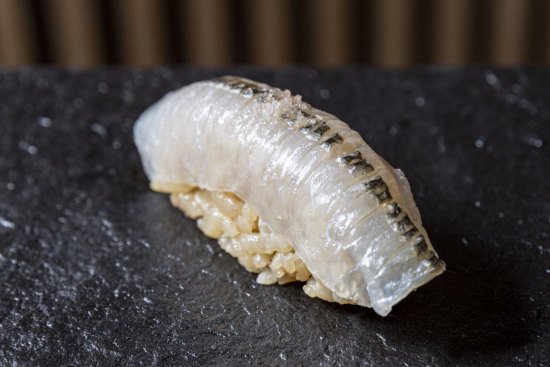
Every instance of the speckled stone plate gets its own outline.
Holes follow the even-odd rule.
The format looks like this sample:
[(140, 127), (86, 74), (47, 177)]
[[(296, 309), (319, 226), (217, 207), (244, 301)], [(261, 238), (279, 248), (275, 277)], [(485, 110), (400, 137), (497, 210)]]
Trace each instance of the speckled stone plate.
[[(324, 71), (302, 68), (268, 71), (243, 68), (217, 71), (160, 68), (151, 70), (107, 69), (83, 72), (52, 69), (3, 70), (0, 74), (0, 360), (0, 365), (376, 365), (407, 366), (434, 365), (519, 365), (548, 366), (550, 356), (550, 69), (507, 70), (465, 69), (424, 69), (396, 71), (348, 69)], [(137, 115), (168, 91), (190, 82), (225, 74), (242, 75), (302, 94), (307, 102), (342, 118), (360, 133), (379, 154), (406, 173), (432, 242), (449, 267), (446, 273), (399, 303), (387, 318), (380, 318), (370, 309), (332, 304), (305, 296), (298, 285), (261, 286), (233, 259), (200, 233), (195, 224), (170, 205), (166, 196), (150, 192), (130, 133)]]

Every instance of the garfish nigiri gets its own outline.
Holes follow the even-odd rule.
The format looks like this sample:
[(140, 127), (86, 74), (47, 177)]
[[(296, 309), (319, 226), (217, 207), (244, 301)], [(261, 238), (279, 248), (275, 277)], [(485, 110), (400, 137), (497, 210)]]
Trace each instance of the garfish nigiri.
[(195, 83), (170, 93), (144, 112), (134, 126), (134, 138), (152, 189), (170, 194), (171, 202), (192, 218), (197, 218), (199, 227), (206, 235), (218, 239), (222, 248), (237, 258), (247, 270), (258, 273), (257, 281), (264, 284), (305, 281), (304, 290), (310, 296), (341, 303), (350, 303), (371, 307), (380, 315), (387, 315), (393, 306), (417, 288), (443, 272), (446, 266), (436, 254), (424, 228), (405, 176), (376, 154), (354, 130), (334, 116), (314, 108), (289, 92), (239, 77), (229, 76)]

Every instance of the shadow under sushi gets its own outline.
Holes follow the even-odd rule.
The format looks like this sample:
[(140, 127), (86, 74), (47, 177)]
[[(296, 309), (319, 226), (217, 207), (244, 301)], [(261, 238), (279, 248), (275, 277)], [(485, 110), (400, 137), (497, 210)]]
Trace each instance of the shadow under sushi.
[(531, 326), (535, 320), (529, 313), (527, 302), (520, 293), (514, 276), (505, 270), (505, 265), (496, 266), (470, 252), (465, 251), (463, 255), (469, 262), (466, 266), (463, 260), (455, 262), (455, 258), (447, 258), (448, 271), (432, 283), (424, 287), (395, 308), (392, 317), (399, 320), (403, 328), (415, 330), (413, 338), (422, 338), (429, 342), (443, 345), (452, 356), (470, 352), (483, 353), (491, 353), (504, 350), (516, 349), (531, 341)]

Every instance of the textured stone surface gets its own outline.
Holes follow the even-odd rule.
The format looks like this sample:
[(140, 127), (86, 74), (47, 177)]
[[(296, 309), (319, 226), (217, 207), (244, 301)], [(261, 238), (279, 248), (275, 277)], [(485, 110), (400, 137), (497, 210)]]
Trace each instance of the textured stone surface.
[(71, 71), (44, 69), (0, 72), (0, 364), (167, 365), (298, 365), (519, 365), (548, 366), (550, 356), (550, 70), (503, 71), (426, 69), (402, 72), (369, 70), (316, 71), (309, 69), (283, 69), (276, 71), (234, 69), (229, 72), (254, 78), (302, 94), (307, 101), (338, 116), (358, 130), (377, 152), (406, 173), (435, 247), (448, 266), (447, 272), (400, 303), (386, 319), (369, 309), (331, 304), (306, 297), (298, 286), (261, 286), (213, 241), (202, 236), (193, 222), (171, 207), (166, 196), (149, 191), (131, 136), (133, 122), (142, 110), (174, 87), (223, 73), (183, 69)]

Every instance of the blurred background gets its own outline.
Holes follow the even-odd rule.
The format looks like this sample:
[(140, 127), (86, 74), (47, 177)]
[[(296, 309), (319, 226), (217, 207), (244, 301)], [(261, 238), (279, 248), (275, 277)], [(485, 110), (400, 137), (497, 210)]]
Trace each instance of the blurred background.
[(459, 65), (482, 64), (509, 65), (550, 64), (550, 0), (0, 0), (0, 64), (11, 65), (47, 64), (90, 66), (106, 64), (125, 65), (184, 64), (208, 66), (235, 64), (275, 65), (301, 63), (328, 66), (351, 64), (359, 65), (402, 66), (425, 64)]

